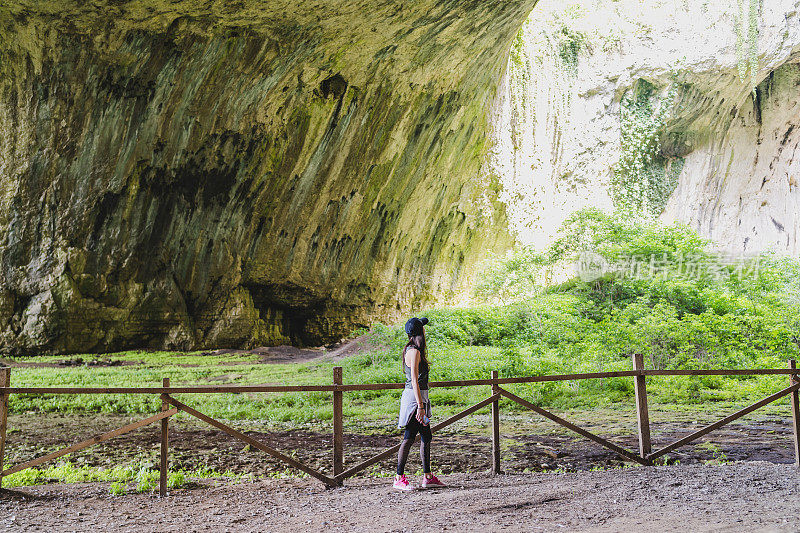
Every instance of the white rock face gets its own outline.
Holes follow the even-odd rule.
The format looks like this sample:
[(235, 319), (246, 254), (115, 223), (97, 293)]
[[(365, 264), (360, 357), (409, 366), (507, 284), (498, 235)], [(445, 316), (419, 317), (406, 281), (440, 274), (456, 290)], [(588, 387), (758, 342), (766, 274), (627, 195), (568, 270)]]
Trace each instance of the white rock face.
[[(500, 176), (507, 188), (506, 200), (513, 205), (510, 211), (520, 229), (520, 240), (540, 246), (548, 243), (562, 220), (572, 212), (586, 206), (611, 207), (610, 179), (620, 153), (620, 99), (642, 78), (666, 93), (676, 71), (681, 86), (661, 143), (661, 155), (685, 160), (676, 188), (660, 216), (665, 222), (679, 221), (687, 223), (731, 253), (770, 250), (797, 255), (800, 208), (798, 145), (800, 141), (800, 24), (798, 0), (769, 0), (763, 4), (759, 22), (757, 90), (740, 81), (737, 70), (735, 0), (712, 2), (673, 0), (643, 4), (637, 1), (584, 0), (580, 15), (570, 18), (567, 25), (590, 36), (589, 49), (581, 51), (574, 76), (558, 76), (553, 57), (541, 39), (541, 23), (562, 7), (540, 3), (526, 26), (525, 51), (530, 82), (525, 85), (526, 106), (521, 112), (519, 82), (515, 85), (513, 70), (504, 86), (504, 96), (496, 107), (494, 152), (489, 167)], [(510, 124), (518, 120), (516, 143)]]
[(772, 72), (767, 80), (759, 85), (756, 98), (748, 98), (735, 112), (725, 132), (718, 139), (711, 139), (688, 154), (679, 183), (663, 215), (663, 219), (689, 222), (702, 234), (721, 244), (723, 248), (736, 252), (753, 252), (769, 250), (797, 255), (800, 250), (798, 246), (798, 229), (800, 225), (800, 193), (797, 186), (800, 175), (800, 131), (798, 127), (800, 120), (800, 64), (787, 63)]

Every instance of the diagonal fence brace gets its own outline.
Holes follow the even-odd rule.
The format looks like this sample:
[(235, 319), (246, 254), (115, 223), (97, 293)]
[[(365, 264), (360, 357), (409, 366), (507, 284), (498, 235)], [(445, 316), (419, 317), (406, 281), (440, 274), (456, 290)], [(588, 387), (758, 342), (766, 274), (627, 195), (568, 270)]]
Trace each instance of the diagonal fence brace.
[(673, 450), (686, 444), (747, 414), (775, 401), (780, 398), (800, 389), (800, 382), (794, 382), (793, 386), (788, 387), (726, 417), (719, 421), (704, 427), (699, 430), (668, 445), (647, 456), (648, 459), (652, 460), (668, 453)]
[(161, 398), (175, 406), (179, 410), (187, 413), (258, 449), (302, 471), (323, 482), (327, 487), (335, 487), (340, 486), (340, 482), (323, 474), (300, 462), (223, 423), (216, 420), (188, 406), (166, 394), (162, 394)]
[(499, 390), (501, 395), (522, 405), (544, 417), (573, 431), (613, 451), (624, 458), (646, 466), (652, 464), (650, 460), (640, 457), (634, 453), (584, 429), (579, 427), (556, 415), (501, 388)]
[[(361, 463), (350, 468), (333, 477), (340, 483), (345, 479), (354, 475), (372, 465), (397, 453), (402, 444), (397, 444), (370, 458)], [(495, 394), (470, 407), (431, 427), (432, 433), (444, 428), (490, 404), (499, 398), (500, 394)]]
[(33, 467), (74, 452), (78, 451), (132, 431), (171, 416), (177, 414), (178, 409), (171, 409), (139, 421), (135, 422), (62, 449), (17, 465), (1, 472), (3, 477)]

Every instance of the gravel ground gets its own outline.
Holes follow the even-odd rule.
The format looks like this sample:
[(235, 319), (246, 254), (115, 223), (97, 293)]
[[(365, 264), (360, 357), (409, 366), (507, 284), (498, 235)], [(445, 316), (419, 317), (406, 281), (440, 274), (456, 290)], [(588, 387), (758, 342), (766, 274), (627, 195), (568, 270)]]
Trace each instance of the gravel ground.
[(800, 510), (800, 471), (793, 466), (759, 462), (741, 462), (718, 465), (681, 465), (584, 472), (489, 476), (480, 474), (455, 474), (442, 479), (451, 485), (445, 489), (401, 493), (390, 489), (388, 479), (367, 478), (350, 480), (343, 489), (328, 490), (308, 479), (275, 480), (229, 485), (209, 485), (174, 491), (164, 501), (151, 494), (110, 496), (107, 484), (52, 485), (0, 491), (0, 529), (11, 531), (290, 531), (295, 530), (388, 531), (603, 531), (798, 531)]

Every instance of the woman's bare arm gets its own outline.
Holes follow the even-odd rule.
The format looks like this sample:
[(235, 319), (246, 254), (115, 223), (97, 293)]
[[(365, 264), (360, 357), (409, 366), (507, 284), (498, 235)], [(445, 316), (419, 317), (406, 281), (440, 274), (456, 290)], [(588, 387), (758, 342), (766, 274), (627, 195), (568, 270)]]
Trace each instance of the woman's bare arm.
[(418, 381), (419, 373), (419, 364), (421, 359), (420, 352), (415, 348), (409, 348), (404, 355), (406, 365), (411, 369), (411, 376), (412, 386), (418, 407), (416, 415), (417, 420), (421, 423), (423, 422), (424, 410), (422, 396)]

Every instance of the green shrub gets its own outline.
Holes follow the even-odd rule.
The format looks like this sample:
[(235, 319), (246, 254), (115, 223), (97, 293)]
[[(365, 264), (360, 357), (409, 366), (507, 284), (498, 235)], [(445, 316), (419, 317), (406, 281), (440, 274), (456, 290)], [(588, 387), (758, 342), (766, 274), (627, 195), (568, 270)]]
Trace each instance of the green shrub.
[(183, 472), (171, 472), (168, 474), (167, 485), (168, 489), (179, 489), (183, 487), (186, 483), (186, 479)]
[(136, 484), (136, 492), (141, 493), (153, 491), (158, 484), (159, 474), (158, 470), (153, 470), (143, 465), (137, 473), (135, 478)]
[(500, 355), (504, 362), (499, 371), (500, 377), (517, 377), (530, 375), (530, 368), (522, 354), (518, 345), (507, 345), (501, 349)]

